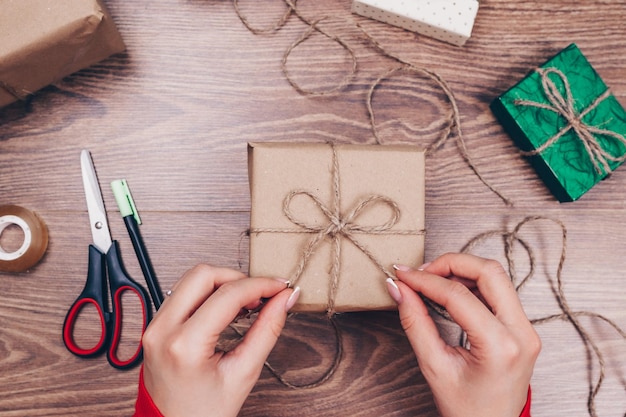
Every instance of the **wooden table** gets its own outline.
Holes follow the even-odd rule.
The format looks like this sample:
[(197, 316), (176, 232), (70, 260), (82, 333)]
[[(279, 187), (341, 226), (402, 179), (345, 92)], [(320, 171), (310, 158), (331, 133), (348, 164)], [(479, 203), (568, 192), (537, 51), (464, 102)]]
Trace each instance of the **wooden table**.
[[(17, 104), (0, 110), (0, 204), (19, 204), (40, 214), (49, 227), (50, 243), (43, 261), (26, 273), (0, 273), (0, 416), (116, 416), (132, 414), (139, 370), (117, 371), (102, 357), (86, 360), (72, 356), (62, 344), (61, 329), (66, 310), (84, 285), (90, 236), (79, 166), (80, 149), (90, 149), (101, 181), (113, 237), (119, 240), (128, 272), (142, 282), (140, 271), (108, 184), (114, 179), (127, 178), (143, 220), (141, 229), (162, 287), (166, 290), (189, 268), (200, 261), (247, 271), (249, 210), (246, 142), (255, 141), (374, 143), (366, 105), (367, 92), (376, 79), (399, 63), (379, 53), (354, 25), (358, 21), (383, 47), (414, 65), (435, 71), (449, 84), (458, 102), (463, 132), (471, 158), (487, 181), (515, 202), (509, 208), (477, 179), (455, 146), (455, 135), (426, 161), (426, 259), (461, 249), (470, 238), (489, 230), (510, 230), (526, 216), (544, 216), (562, 221), (567, 229), (567, 256), (562, 276), (571, 309), (595, 311), (626, 329), (625, 235), (626, 169), (621, 168), (575, 203), (558, 204), (487, 108), (491, 100), (571, 42), (576, 42), (621, 102), (626, 106), (626, 1), (543, 1), (483, 0), (470, 41), (461, 48), (350, 14), (350, 0), (300, 2), (299, 9), (308, 20), (326, 16), (319, 27), (346, 41), (358, 60), (358, 70), (343, 89), (323, 96), (300, 95), (280, 71), (283, 55), (308, 27), (292, 15), (279, 31), (255, 35), (242, 24), (231, 2), (214, 0), (106, 1), (127, 45), (127, 51), (73, 75), (39, 92), (28, 106)], [(343, 335), (344, 355), (334, 375), (318, 388), (299, 390), (286, 389), (266, 369), (240, 414), (244, 416), (371, 416), (436, 416), (436, 408), (394, 312), (342, 314), (336, 318)], [(594, 355), (589, 358), (573, 325), (561, 320), (537, 326), (544, 345), (533, 377), (533, 416), (585, 416), (590, 380), (598, 379), (599, 365)], [(414, 74), (400, 74), (382, 82), (372, 100), (380, 133), (385, 142), (408, 141), (425, 146), (437, 137), (447, 110), (445, 96), (430, 81)], [(317, 379), (330, 365), (336, 345), (332, 328), (324, 316), (293, 316), (269, 361), (292, 382), (305, 383)], [(530, 318), (560, 313), (552, 291), (561, 249), (561, 228), (555, 223), (544, 219), (524, 226), (521, 236), (531, 244), (538, 261), (535, 274), (520, 295)], [(333, 88), (350, 69), (352, 60), (346, 50), (317, 33), (291, 53), (286, 67), (299, 86), (312, 89)], [(604, 321), (582, 317), (581, 321), (604, 355), (607, 375), (595, 402), (600, 416), (623, 416), (625, 411), (626, 350), (623, 339)], [(256, 28), (274, 25), (286, 8), (280, 1), (241, 0), (240, 10)], [(505, 262), (502, 239), (490, 238), (473, 252)], [(529, 270), (525, 255), (517, 245), (514, 257), (521, 276)]]

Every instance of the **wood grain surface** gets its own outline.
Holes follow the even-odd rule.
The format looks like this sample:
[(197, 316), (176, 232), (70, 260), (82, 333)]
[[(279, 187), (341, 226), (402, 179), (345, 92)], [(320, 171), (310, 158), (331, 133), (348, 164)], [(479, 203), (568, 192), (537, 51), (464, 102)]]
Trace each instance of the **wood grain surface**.
[[(575, 203), (558, 204), (489, 111), (490, 101), (567, 45), (575, 41), (622, 104), (626, 106), (626, 1), (616, 0), (482, 0), (471, 39), (461, 48), (350, 14), (350, 0), (301, 1), (298, 8), (307, 19), (321, 19), (320, 28), (346, 42), (357, 58), (358, 70), (343, 89), (318, 98), (298, 93), (287, 81), (280, 67), (285, 51), (308, 27), (293, 15), (279, 31), (255, 35), (242, 24), (230, 0), (105, 1), (127, 45), (127, 51), (74, 74), (37, 93), (31, 101), (0, 109), (0, 204), (17, 204), (39, 213), (50, 232), (49, 248), (42, 262), (25, 273), (0, 273), (0, 416), (129, 416), (133, 409), (139, 370), (117, 371), (102, 357), (86, 360), (72, 356), (62, 344), (61, 327), (67, 310), (84, 283), (90, 234), (79, 166), (80, 149), (91, 150), (103, 191), (113, 237), (119, 240), (127, 270), (141, 282), (141, 273), (108, 184), (118, 178), (127, 178), (143, 221), (141, 229), (162, 287), (167, 290), (193, 264), (204, 262), (247, 271), (249, 210), (246, 142), (254, 141), (374, 143), (365, 102), (372, 82), (399, 63), (379, 52), (356, 27), (357, 22), (388, 50), (417, 66), (435, 71), (449, 84), (458, 102), (463, 132), (470, 156), (487, 180), (515, 203), (508, 208), (478, 180), (459, 153), (453, 137), (426, 161), (426, 259), (461, 249), (470, 238), (489, 230), (510, 230), (529, 214), (561, 220), (568, 229), (567, 254), (563, 275), (565, 293), (573, 310), (594, 310), (626, 329), (626, 249), (626, 169), (621, 168)], [(341, 314), (336, 319), (342, 334), (343, 356), (335, 374), (318, 388), (297, 390), (286, 388), (266, 369), (241, 412), (241, 416), (437, 416), (437, 410), (394, 312)], [(537, 326), (544, 346), (532, 380), (534, 417), (585, 416), (589, 383), (598, 377), (598, 362), (589, 355), (572, 325), (559, 321)], [(413, 74), (399, 74), (380, 83), (372, 102), (380, 135), (385, 142), (410, 142), (426, 146), (436, 139), (448, 110), (446, 98), (431, 81)], [(305, 384), (319, 377), (330, 365), (336, 347), (333, 328), (324, 317), (313, 315), (292, 316), (269, 361), (288, 380)], [(549, 220), (530, 223), (521, 231), (537, 255), (537, 272), (520, 295), (531, 319), (559, 313), (552, 289), (562, 245), (560, 228)], [(290, 54), (286, 64), (291, 78), (304, 88), (329, 90), (350, 72), (352, 62), (347, 50), (316, 32)], [(604, 321), (584, 318), (580, 319), (601, 349), (606, 359), (606, 377), (597, 399), (598, 416), (621, 417), (626, 413), (626, 352), (624, 340)], [(281, 0), (240, 0), (240, 9), (254, 27), (271, 27), (286, 10)], [(502, 241), (494, 237), (478, 247), (475, 253), (505, 262)], [(521, 275), (529, 268), (524, 253), (517, 247), (514, 255)], [(132, 313), (125, 318), (132, 327), (140, 319)]]

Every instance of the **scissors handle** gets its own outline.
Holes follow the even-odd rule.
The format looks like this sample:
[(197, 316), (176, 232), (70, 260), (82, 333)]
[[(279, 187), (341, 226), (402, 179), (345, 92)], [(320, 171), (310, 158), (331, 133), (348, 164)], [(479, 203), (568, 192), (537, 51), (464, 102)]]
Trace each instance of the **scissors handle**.
[[(105, 256), (93, 245), (89, 245), (89, 255), (87, 279), (84, 287), (82, 291), (70, 308), (65, 318), (63, 326), (63, 340), (65, 345), (70, 352), (81, 357), (90, 357), (98, 355), (106, 348), (108, 339), (108, 331), (109, 313), (104, 309), (107, 302), (107, 292), (105, 276), (106, 270)], [(100, 321), (101, 327), (99, 340), (94, 346), (86, 348), (79, 347), (74, 338), (74, 329), (76, 321), (80, 312), (90, 304), (96, 308)]]
[(141, 303), (142, 311), (142, 335), (150, 321), (152, 311), (148, 293), (144, 288), (129, 277), (122, 264), (119, 249), (118, 241), (113, 241), (111, 246), (106, 256), (112, 304), (111, 322), (112, 326), (111, 339), (107, 353), (107, 359), (112, 366), (121, 369), (132, 367), (141, 361), (143, 356), (142, 344), (139, 341), (136, 351), (129, 359), (123, 360), (118, 357), (118, 348), (121, 340), (123, 311), (122, 300), (122, 295), (128, 291), (135, 294)]

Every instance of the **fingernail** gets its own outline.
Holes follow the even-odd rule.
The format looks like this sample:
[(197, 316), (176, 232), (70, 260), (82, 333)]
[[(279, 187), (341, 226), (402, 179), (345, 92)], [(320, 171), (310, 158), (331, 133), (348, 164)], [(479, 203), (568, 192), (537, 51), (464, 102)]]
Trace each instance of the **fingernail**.
[(418, 269), (419, 271), (423, 271), (432, 263), (428, 262), (426, 263), (425, 263), (416, 269)]
[(287, 280), (280, 278), (273, 278), (276, 280), (280, 282), (286, 286), (287, 288), (290, 286), (290, 282), (291, 281)]
[(300, 294), (300, 287), (296, 286), (291, 294), (288, 299), (285, 305), (285, 311), (287, 312), (294, 306), (298, 299)]
[(392, 278), (387, 278), (386, 283), (387, 281), (387, 288), (390, 295), (396, 302), (396, 303), (400, 304), (402, 297), (399, 289), (397, 285)]
[(396, 270), (406, 272), (411, 271), (412, 269), (411, 267), (404, 265), (402, 265), (394, 264), (393, 267)]

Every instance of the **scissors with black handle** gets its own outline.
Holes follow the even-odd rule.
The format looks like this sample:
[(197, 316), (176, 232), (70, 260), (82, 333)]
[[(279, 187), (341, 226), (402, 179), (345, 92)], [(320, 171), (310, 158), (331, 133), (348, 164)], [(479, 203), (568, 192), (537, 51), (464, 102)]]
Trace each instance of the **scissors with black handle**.
[[(83, 290), (68, 311), (63, 327), (63, 340), (68, 350), (77, 356), (84, 357), (97, 356), (106, 350), (108, 362), (115, 368), (126, 369), (138, 364), (142, 359), (142, 346), (140, 341), (135, 352), (130, 358), (120, 359), (118, 349), (121, 341), (123, 311), (122, 304), (122, 295), (126, 293), (137, 297), (140, 302), (143, 316), (142, 335), (151, 318), (151, 306), (148, 293), (144, 288), (128, 276), (121, 261), (118, 242), (111, 239), (103, 199), (90, 153), (84, 149), (81, 154), (81, 167), (93, 240), (93, 244), (89, 244), (89, 254), (87, 280)], [(96, 307), (100, 321), (100, 339), (95, 345), (88, 347), (79, 346), (74, 339), (75, 324), (81, 311), (89, 305)], [(110, 290), (112, 311), (108, 311), (108, 294)]]

